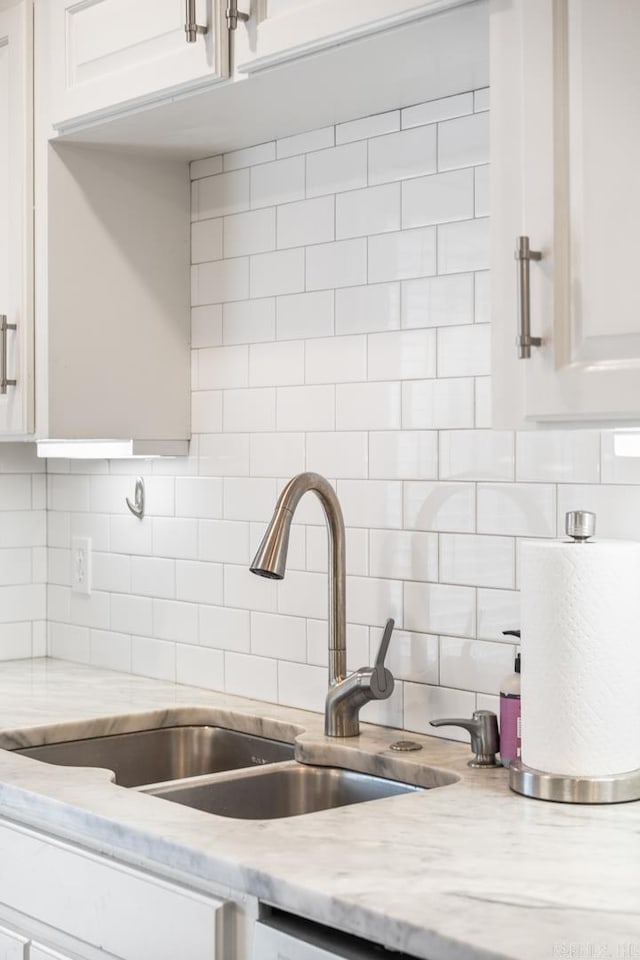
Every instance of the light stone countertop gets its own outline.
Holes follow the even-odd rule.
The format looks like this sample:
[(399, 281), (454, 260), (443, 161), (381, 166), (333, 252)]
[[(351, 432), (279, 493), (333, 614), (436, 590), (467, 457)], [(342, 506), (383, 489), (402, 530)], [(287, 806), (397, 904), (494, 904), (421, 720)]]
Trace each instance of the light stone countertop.
[[(173, 870), (241, 890), (290, 911), (428, 960), (477, 960), (481, 958), (638, 960), (640, 956), (640, 802), (608, 806), (550, 804), (520, 797), (508, 790), (506, 770), (472, 771), (465, 764), (471, 753), (465, 745), (364, 724), (361, 737), (335, 742), (323, 737), (321, 716), (204, 690), (52, 660), (24, 660), (0, 664), (0, 748), (42, 742), (42, 727), (57, 725), (56, 740), (178, 722), (208, 722), (296, 741), (297, 758), (421, 781), (421, 764), (455, 772), (460, 778), (454, 785), (282, 820), (240, 821), (214, 816), (114, 785), (105, 771), (47, 765), (0, 749), (0, 814), (136, 864)], [(423, 744), (423, 751), (398, 758), (387, 749), (396, 738), (409, 736)], [(22, 728), (33, 728), (26, 737), (15, 735)]]

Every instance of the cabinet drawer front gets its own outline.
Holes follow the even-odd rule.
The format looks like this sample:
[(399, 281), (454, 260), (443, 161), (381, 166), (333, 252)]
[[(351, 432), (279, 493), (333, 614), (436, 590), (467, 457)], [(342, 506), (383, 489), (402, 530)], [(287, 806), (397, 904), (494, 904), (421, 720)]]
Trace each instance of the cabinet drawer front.
[[(206, 36), (200, 34), (195, 43), (187, 43), (185, 32), (185, 0), (55, 0), (51, 10), (52, 62), (54, 99), (52, 120), (55, 126), (63, 127), (76, 118), (89, 115), (112, 112), (125, 103), (155, 98), (168, 92), (197, 82), (221, 79), (228, 75), (228, 36), (220, 0), (214, 0), (210, 6), (205, 0), (196, 0), (197, 22), (210, 28)], [(211, 10), (209, 23), (207, 16), (209, 5)]]
[(25, 949), (28, 943), (26, 939), (15, 933), (0, 926), (0, 960), (24, 960), (25, 956)]
[(0, 871), (0, 901), (17, 911), (125, 960), (174, 960), (180, 956), (195, 960), (223, 960), (229, 954), (225, 950), (230, 904), (105, 860), (94, 855), (39, 836), (23, 829), (0, 826), (0, 862), (11, 865), (11, 870)]

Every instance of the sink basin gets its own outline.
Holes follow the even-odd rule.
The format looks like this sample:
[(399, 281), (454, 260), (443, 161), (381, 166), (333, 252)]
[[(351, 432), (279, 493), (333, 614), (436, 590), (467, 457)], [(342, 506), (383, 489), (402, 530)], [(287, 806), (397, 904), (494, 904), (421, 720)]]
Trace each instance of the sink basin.
[(115, 773), (116, 783), (124, 787), (131, 787), (266, 764), (293, 759), (294, 745), (278, 741), (217, 727), (189, 725), (167, 727), (17, 749), (14, 752), (49, 763), (70, 766), (97, 767), (109, 769)]
[(216, 815), (241, 819), (270, 819), (290, 817), (421, 790), (425, 788), (343, 769), (306, 765), (293, 762), (280, 764), (274, 768), (194, 784), (170, 785), (152, 788), (144, 792)]

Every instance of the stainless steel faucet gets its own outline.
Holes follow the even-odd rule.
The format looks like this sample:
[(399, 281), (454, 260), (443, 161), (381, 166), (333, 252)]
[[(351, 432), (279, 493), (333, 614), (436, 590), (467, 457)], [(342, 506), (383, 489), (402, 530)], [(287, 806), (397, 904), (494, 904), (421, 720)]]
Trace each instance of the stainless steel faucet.
[(273, 516), (250, 567), (253, 574), (274, 579), (284, 579), (291, 523), (299, 501), (306, 492), (313, 491), (321, 501), (328, 528), (329, 552), (329, 626), (328, 641), (329, 663), (329, 688), (326, 699), (325, 716), (325, 734), (334, 737), (349, 737), (359, 735), (359, 711), (364, 704), (373, 699), (387, 699), (395, 687), (392, 673), (383, 665), (395, 621), (388, 619), (374, 667), (363, 667), (348, 675), (346, 665), (346, 612), (345, 531), (342, 511), (336, 494), (327, 480), (317, 473), (305, 472), (294, 477), (284, 488), (276, 505)]

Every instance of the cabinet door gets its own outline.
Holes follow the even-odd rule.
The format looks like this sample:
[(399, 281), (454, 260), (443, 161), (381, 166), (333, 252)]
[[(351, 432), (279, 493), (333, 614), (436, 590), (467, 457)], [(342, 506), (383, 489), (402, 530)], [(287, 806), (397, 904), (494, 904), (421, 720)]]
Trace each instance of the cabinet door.
[(0, 389), (0, 435), (20, 435), (32, 431), (33, 403), (32, 333), (33, 327), (32, 302), (32, 219), (31, 102), (30, 64), (28, 53), (29, 19), (26, 4), (18, 4), (0, 13), (0, 315), (11, 328), (0, 334), (0, 371), (6, 361), (6, 378), (16, 382)]
[(0, 927), (0, 960), (26, 960), (26, 950), (28, 942), (25, 938), (3, 927)]
[(69, 956), (56, 951), (54, 951), (35, 942), (31, 942), (28, 956), (29, 960), (72, 960)]
[(63, 129), (79, 118), (116, 112), (133, 103), (144, 102), (182, 90), (228, 77), (228, 39), (223, 0), (196, 0), (196, 22), (207, 27), (207, 34), (198, 34), (195, 41), (188, 43), (185, 31), (185, 0), (41, 0), (38, 9), (42, 17), (50, 17), (51, 57), (54, 126)]
[[(541, 422), (605, 423), (640, 421), (640, 300), (637, 283), (639, 249), (636, 226), (640, 218), (640, 130), (638, 123), (640, 96), (640, 4), (635, 0), (498, 0), (491, 11), (492, 77), (492, 163), (494, 371), (494, 427)], [(542, 346), (531, 348), (531, 359), (517, 360), (515, 344), (518, 296), (514, 250), (517, 235), (529, 236), (531, 249), (542, 252), (542, 259), (530, 262), (531, 336), (542, 338)]]

